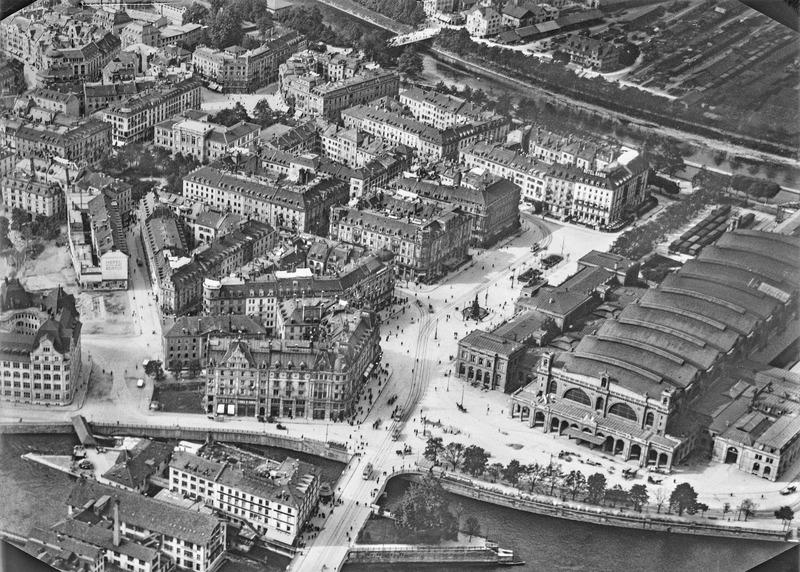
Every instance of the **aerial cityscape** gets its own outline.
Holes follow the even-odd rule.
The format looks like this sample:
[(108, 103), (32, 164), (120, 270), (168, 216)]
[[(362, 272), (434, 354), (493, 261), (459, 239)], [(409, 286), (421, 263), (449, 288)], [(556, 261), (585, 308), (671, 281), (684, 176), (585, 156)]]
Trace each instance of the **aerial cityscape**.
[(787, 2), (790, 21), (733, 0), (28, 0), (2, 9), (0, 40), (0, 479), (5, 495), (0, 518), (0, 570), (81, 572), (346, 572), (486, 569), (699, 571), (797, 570), (800, 511), (800, 24), (797, 3)]

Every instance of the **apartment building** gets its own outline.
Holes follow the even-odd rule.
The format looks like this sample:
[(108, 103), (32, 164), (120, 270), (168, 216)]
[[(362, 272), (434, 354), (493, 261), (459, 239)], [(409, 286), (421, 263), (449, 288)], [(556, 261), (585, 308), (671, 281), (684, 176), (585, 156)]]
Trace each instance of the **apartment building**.
[(180, 315), (202, 305), (202, 286), (204, 278), (219, 278), (230, 274), (255, 258), (262, 256), (273, 248), (278, 234), (269, 225), (250, 219), (238, 228), (212, 242), (190, 256), (182, 229), (170, 211), (163, 207), (157, 207), (151, 213), (144, 202), (140, 219), (145, 222), (143, 236), (148, 258), (148, 268), (157, 298), (164, 312)]
[(242, 121), (228, 127), (212, 123), (186, 118), (175, 117), (154, 125), (154, 146), (166, 149), (173, 153), (180, 153), (184, 156), (190, 156), (202, 163), (208, 163), (234, 151), (237, 147), (247, 149), (257, 138), (260, 129), (259, 125)]
[(187, 452), (177, 451), (174, 455), (169, 467), (169, 490), (191, 499), (201, 500), (221, 513), (230, 521), (254, 529), (267, 544), (275, 548), (293, 551), (293, 545), (317, 504), (319, 498), (320, 472), (318, 468), (290, 457), (280, 463), (271, 461), (252, 469), (239, 467)]
[(249, 93), (276, 81), (279, 77), (279, 66), (284, 62), (298, 49), (304, 47), (306, 41), (300, 39), (295, 32), (285, 38), (280, 37), (269, 41), (255, 49), (247, 50), (239, 46), (232, 46), (219, 50), (204, 46), (197, 46), (192, 57), (192, 66), (196, 74), (209, 82), (209, 87), (228, 93)]
[(40, 155), (49, 155), (67, 160), (77, 164), (94, 165), (107, 153), (111, 143), (111, 129), (109, 125), (92, 118), (68, 125), (46, 125), (20, 120), (16, 126), (7, 127), (5, 133), (5, 143), (19, 156)]
[(488, 248), (500, 240), (516, 233), (520, 228), (520, 217), (519, 213), (520, 193), (519, 186), (505, 179), (486, 173), (480, 175), (469, 173), (463, 175), (460, 186), (449, 186), (405, 177), (401, 177), (394, 183), (393, 187), (412, 194), (411, 198), (418, 198), (422, 201), (432, 202), (442, 205), (456, 205), (470, 218), (472, 231), (470, 245), (475, 247)]
[(528, 154), (536, 158), (551, 164), (556, 163), (575, 166), (584, 171), (591, 173), (601, 172), (628, 154), (635, 152), (633, 149), (614, 143), (569, 135), (562, 135), (537, 128), (530, 136), (528, 147)]
[(72, 402), (81, 373), (81, 326), (74, 296), (68, 294), (60, 287), (47, 292), (35, 293), (28, 292), (17, 279), (5, 279), (0, 286), (0, 350), (2, 389), (3, 402), (63, 406)]
[(322, 155), (349, 167), (358, 168), (392, 151), (395, 145), (353, 128), (349, 129), (343, 128), (335, 124), (330, 124), (320, 134), (320, 149)]
[(479, 141), (488, 141), (503, 140), (508, 133), (509, 123), (507, 119), (496, 116), (490, 119), (460, 125), (444, 129), (438, 129), (423, 122), (377, 106), (358, 105), (342, 111), (342, 119), (346, 129), (356, 129), (380, 138), (390, 144), (405, 145), (415, 150), (419, 158), (434, 161), (445, 159), (456, 159), (460, 149)]
[[(197, 572), (211, 572), (221, 566), (226, 550), (226, 524), (215, 516), (162, 502), (137, 493), (110, 486), (88, 479), (80, 479), (73, 487), (67, 499), (69, 518), (67, 522), (79, 522), (79, 526), (91, 523), (103, 524), (107, 527), (113, 527), (114, 533), (121, 541), (123, 537), (130, 543), (138, 543), (155, 548), (166, 562), (161, 569), (151, 568), (152, 572), (177, 568)], [(118, 567), (121, 563), (124, 569), (141, 571), (129, 557), (114, 562)]]
[(193, 108), (199, 108), (202, 83), (198, 78), (192, 77), (178, 81), (161, 83), (153, 92), (142, 95), (133, 96), (104, 110), (102, 114), (103, 121), (111, 124), (113, 145), (124, 145), (132, 142), (148, 140), (153, 137), (155, 125), (174, 115)]
[(54, 216), (64, 211), (64, 195), (62, 189), (57, 183), (38, 180), (35, 175), (31, 175), (20, 171), (15, 171), (0, 179), (0, 191), (2, 195), (2, 211), (6, 214), (10, 214), (15, 208), (19, 208), (36, 216)]
[(352, 307), (379, 310), (390, 305), (394, 295), (395, 274), (390, 255), (385, 251), (379, 256), (371, 255), (346, 265), (338, 270), (335, 275), (317, 276), (307, 267), (292, 272), (280, 271), (252, 278), (226, 277), (219, 280), (205, 280), (203, 292), (203, 313), (210, 316), (219, 315), (238, 314), (251, 316), (262, 324), (270, 334), (277, 332), (279, 305), (286, 300), (297, 298), (338, 297)]
[[(304, 232), (323, 235), (327, 229), (330, 206), (346, 203), (348, 196), (347, 184), (326, 174), (318, 173), (312, 161), (276, 151), (265, 150), (260, 157), (252, 157), (250, 174), (231, 165), (229, 170), (222, 169), (220, 164), (200, 168), (184, 178), (184, 197), (199, 200), (211, 207), (265, 222), (278, 230), (291, 233)], [(279, 174), (285, 177), (268, 176), (258, 162), (270, 165), (269, 170), (274, 173), (276, 169), (284, 169)]]
[(491, 7), (481, 6), (476, 6), (469, 11), (466, 16), (466, 28), (471, 36), (482, 38), (495, 35), (500, 32), (502, 24), (502, 16)]
[(432, 90), (426, 90), (416, 87), (412, 87), (400, 93), (398, 99), (400, 103), (408, 109), (414, 118), (437, 129), (442, 130), (464, 124), (498, 118), (498, 116), (481, 106), (473, 104), (464, 99), (452, 95), (439, 93)]
[(570, 61), (580, 66), (600, 71), (607, 71), (619, 66), (620, 48), (615, 44), (600, 39), (573, 33), (568, 36), (560, 48), (570, 56)]
[[(350, 107), (372, 101), (383, 97), (397, 96), (399, 88), (399, 74), (394, 71), (378, 69), (359, 69), (355, 70), (344, 61), (339, 65), (328, 63), (320, 63), (317, 57), (304, 53), (298, 58), (281, 65), (280, 74), (280, 90), (286, 100), (292, 104), (297, 111), (331, 120), (336, 118), (338, 113)], [(313, 70), (322, 68), (322, 73)]]
[(151, 79), (146, 80), (107, 84), (101, 83), (94, 84), (86, 82), (83, 86), (83, 104), (84, 114), (88, 116), (97, 111), (113, 105), (121, 103), (131, 98), (145, 95), (155, 88), (156, 82)]
[(218, 337), (230, 336), (239, 338), (244, 337), (261, 337), (268, 333), (266, 329), (248, 315), (240, 314), (228, 314), (199, 317), (193, 316), (186, 316), (178, 318), (170, 329), (163, 336), (164, 359), (166, 367), (172, 368), (176, 360), (180, 360), (185, 366), (194, 359), (202, 367), (206, 367), (208, 340), (211, 336)]
[(431, 17), (439, 13), (448, 13), (453, 12), (455, 3), (454, 0), (424, 0), (423, 7), (426, 16)]
[(396, 178), (411, 168), (413, 161), (413, 151), (404, 145), (397, 145), (388, 153), (379, 156), (358, 168), (347, 167), (330, 159), (324, 159), (320, 161), (319, 170), (349, 184), (349, 191), (350, 199), (356, 199), (371, 191), (387, 186)]
[(569, 218), (576, 222), (592, 226), (611, 226), (623, 220), (626, 212), (637, 207), (644, 200), (647, 183), (648, 163), (634, 151), (625, 154), (599, 172), (591, 173), (570, 165), (551, 164), (496, 146), (479, 143), (463, 150), (460, 158), (468, 168), (484, 168), (495, 175), (509, 179), (521, 187), (523, 199), (538, 204), (550, 214), (563, 220)]
[(45, 109), (66, 115), (80, 116), (80, 99), (74, 94), (61, 92), (44, 88), (40, 88), (31, 92), (30, 96), (36, 106), (40, 108)]
[(337, 420), (345, 420), (354, 414), (357, 406), (357, 395), (371, 374), (380, 355), (380, 335), (377, 315), (371, 312), (344, 308), (339, 305), (321, 320), (316, 337), (311, 340), (210, 338), (209, 342), (206, 396), (206, 408), (209, 413), (254, 417), (259, 416)]
[(468, 258), (472, 221), (460, 207), (431, 203), (424, 204), (399, 194), (392, 195), (387, 192), (382, 196), (376, 195), (366, 198), (363, 209), (351, 207), (336, 207), (331, 210), (330, 239), (363, 246), (374, 252), (385, 249), (393, 253), (395, 266), (399, 276), (406, 280), (431, 283), (464, 263)]

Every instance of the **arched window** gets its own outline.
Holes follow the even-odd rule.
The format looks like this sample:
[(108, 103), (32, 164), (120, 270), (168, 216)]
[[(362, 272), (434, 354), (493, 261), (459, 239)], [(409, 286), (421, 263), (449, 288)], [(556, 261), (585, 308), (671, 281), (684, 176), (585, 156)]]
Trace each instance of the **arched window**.
[(652, 426), (654, 423), (654, 416), (653, 412), (648, 412), (645, 418), (645, 426)]
[(637, 421), (638, 419), (636, 412), (628, 405), (624, 403), (616, 403), (609, 408), (608, 413), (611, 415), (615, 415), (627, 419), (634, 421)]
[(566, 391), (563, 398), (568, 399), (587, 406), (591, 407), (591, 401), (589, 397), (583, 390), (577, 388), (573, 388)]
[(547, 393), (556, 394), (558, 389), (558, 385), (556, 381), (554, 379), (549, 382)]

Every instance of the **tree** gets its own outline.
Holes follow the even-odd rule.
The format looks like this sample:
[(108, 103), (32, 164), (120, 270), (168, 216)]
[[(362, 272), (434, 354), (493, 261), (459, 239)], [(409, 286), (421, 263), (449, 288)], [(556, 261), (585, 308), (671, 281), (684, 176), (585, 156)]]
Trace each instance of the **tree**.
[(748, 517), (753, 515), (755, 510), (757, 506), (751, 499), (744, 499), (741, 503), (738, 509), (739, 513), (738, 514), (737, 519), (738, 521), (743, 513), (744, 515), (744, 520), (747, 521)]
[(496, 482), (497, 480), (503, 472), (505, 468), (501, 463), (495, 463), (488, 466), (486, 470), (486, 474), (490, 477), (491, 482)]
[(464, 532), (469, 535), (469, 541), (471, 541), (472, 537), (479, 534), (481, 529), (480, 524), (478, 520), (475, 516), (468, 516), (465, 522), (465, 527)]
[(443, 538), (452, 538), (456, 532), (456, 518), (450, 511), (445, 492), (437, 478), (427, 474), (420, 483), (411, 485), (404, 495), (395, 509), (396, 525), (400, 528), (413, 533), (421, 533), (424, 537), (437, 541)]
[(670, 139), (663, 139), (648, 152), (648, 158), (653, 169), (657, 171), (662, 171), (671, 176), (683, 169), (684, 165), (683, 154), (678, 143)]
[[(701, 502), (698, 502), (693, 509), (695, 512), (690, 512), (690, 514), (693, 514), (699, 511), (703, 517), (705, 513), (709, 508), (710, 507), (706, 504)], [(687, 509), (687, 513), (688, 512), (692, 509)]]
[(559, 485), (564, 475), (562, 468), (560, 464), (554, 464), (549, 467), (547, 472), (546, 479), (549, 485), (549, 493), (552, 497), (555, 487)]
[(427, 442), (423, 455), (427, 460), (437, 463), (439, 455), (444, 449), (443, 442), (442, 438), (438, 437), (430, 437)]
[(423, 61), (421, 56), (413, 45), (408, 45), (400, 56), (397, 63), (398, 71), (411, 77), (415, 77), (423, 71)]
[(0, 251), (5, 250), (13, 246), (10, 240), (8, 235), (10, 226), (9, 220), (5, 217), (0, 217)]
[(204, 24), (209, 14), (209, 12), (207, 8), (199, 3), (193, 2), (186, 10), (183, 15), (183, 19), (184, 23)]
[(612, 503), (612, 508), (616, 506), (617, 503), (623, 503), (627, 502), (628, 498), (628, 492), (623, 489), (621, 485), (617, 484), (610, 489), (605, 492), (605, 499)]
[(697, 493), (689, 483), (680, 483), (673, 491), (669, 499), (669, 506), (670, 510), (677, 510), (679, 516), (682, 516), (683, 512), (691, 507), (693, 510), (697, 503)]
[(519, 481), (520, 475), (522, 471), (522, 466), (518, 460), (514, 459), (508, 463), (508, 464), (504, 469), (502, 474), (504, 479), (508, 482), (515, 486), (516, 486)]
[(774, 512), (775, 518), (782, 520), (785, 529), (789, 524), (793, 519), (794, 515), (794, 511), (788, 506), (783, 506)]
[(655, 497), (657, 509), (657, 513), (660, 514), (660, 511), (667, 499), (667, 492), (663, 487), (659, 487), (655, 492)]
[(201, 369), (201, 365), (199, 359), (195, 358), (188, 361), (187, 366), (187, 371), (189, 378), (193, 379), (197, 377)]
[(12, 215), (10, 229), (16, 231), (21, 231), (22, 227), (26, 224), (32, 222), (32, 217), (31, 213), (22, 209), (18, 207), (14, 207), (12, 211)]
[(585, 490), (587, 485), (586, 477), (579, 471), (573, 470), (564, 478), (564, 483), (567, 489), (572, 494), (572, 500), (574, 500), (577, 495)]
[(535, 490), (536, 483), (542, 480), (545, 475), (545, 469), (537, 463), (527, 465), (524, 469), (523, 479), (528, 485), (530, 493)]
[(606, 484), (606, 479), (604, 475), (600, 473), (596, 473), (588, 477), (587, 482), (587, 494), (586, 501), (597, 505), (605, 498)]
[(642, 507), (647, 504), (649, 497), (646, 486), (641, 484), (634, 484), (629, 491), (628, 497), (633, 504), (635, 511), (642, 512)]
[(145, 366), (145, 374), (152, 377), (157, 381), (163, 381), (164, 377), (164, 373), (162, 367), (162, 362), (158, 360), (150, 360)]
[(170, 371), (172, 372), (176, 379), (180, 379), (180, 374), (184, 368), (184, 362), (180, 359), (175, 359), (170, 361)]
[(224, 125), (224, 126), (229, 127), (242, 121), (248, 121), (250, 118), (245, 108), (242, 103), (237, 101), (233, 108), (228, 108), (220, 110), (219, 112), (212, 117), (212, 122)]
[(496, 113), (506, 116), (510, 115), (512, 110), (512, 106), (511, 97), (507, 93), (503, 92), (498, 98), (494, 108)]
[(722, 512), (723, 510), (723, 516), (724, 518), (727, 513), (731, 512), (731, 506), (729, 502), (725, 502), (723, 505)]
[(442, 456), (445, 461), (451, 463), (453, 470), (457, 470), (463, 460), (464, 452), (464, 445), (456, 442), (451, 442), (442, 450)]
[(239, 44), (243, 36), (242, 22), (235, 14), (233, 10), (228, 10), (224, 9), (218, 11), (210, 25), (208, 31), (209, 39), (213, 47), (218, 49), (222, 49)]
[(486, 469), (489, 457), (488, 453), (482, 448), (475, 445), (470, 445), (464, 450), (463, 469), (471, 475), (476, 477), (482, 475)]

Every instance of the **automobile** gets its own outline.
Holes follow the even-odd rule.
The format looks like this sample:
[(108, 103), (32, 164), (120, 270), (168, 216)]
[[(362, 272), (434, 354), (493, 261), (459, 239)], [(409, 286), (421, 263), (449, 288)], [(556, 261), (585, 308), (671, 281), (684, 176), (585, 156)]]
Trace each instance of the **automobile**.
[(86, 459), (82, 459), (78, 465), (78, 468), (86, 470), (90, 470), (93, 468), (93, 464), (90, 460)]
[(394, 430), (391, 436), (392, 441), (396, 441), (400, 438), (401, 434), (401, 432), (399, 428)]
[(663, 480), (663, 478), (655, 478), (651, 476), (648, 476), (647, 481), (651, 484), (661, 484)]
[(158, 401), (152, 401), (150, 405), (150, 409), (156, 411), (160, 409), (160, 405)]
[(141, 259), (137, 258), (136, 263), (137, 261), (137, 265), (141, 267), (142, 265), (143, 267), (143, 261)]
[(553, 254), (549, 256), (542, 260), (541, 265), (546, 269), (550, 269), (558, 264), (563, 260), (563, 256)]
[(146, 360), (143, 360), (142, 364), (145, 368), (147, 366), (150, 361), (149, 359), (145, 359)]
[(796, 492), (797, 488), (795, 485), (790, 485), (779, 491), (781, 495), (788, 495), (793, 493)]
[(287, 430), (287, 427), (282, 424), (278, 423), (276, 426), (277, 429), (282, 430)]
[(534, 243), (531, 247), (531, 252), (537, 252), (540, 250), (540, 246), (538, 243)]
[(145, 384), (144, 379), (139, 378), (137, 382), (137, 387), (140, 388), (144, 387)]

